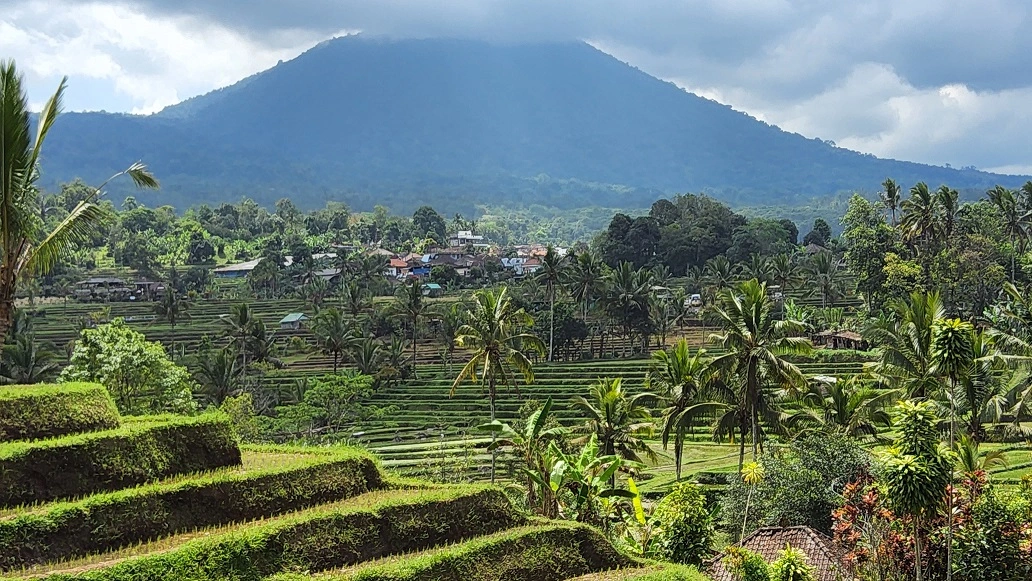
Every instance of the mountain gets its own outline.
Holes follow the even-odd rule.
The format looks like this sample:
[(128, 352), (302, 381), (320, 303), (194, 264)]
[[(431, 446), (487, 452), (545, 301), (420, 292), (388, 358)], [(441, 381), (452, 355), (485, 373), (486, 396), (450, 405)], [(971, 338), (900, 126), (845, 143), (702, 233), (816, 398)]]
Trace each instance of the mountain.
[(919, 181), (981, 191), (995, 184), (1018, 185), (1025, 179), (876, 158), (785, 131), (661, 81), (583, 43), (500, 45), (464, 40), (392, 40), (352, 36), (326, 41), (296, 58), (228, 87), (186, 101), (149, 116), (70, 112), (60, 117), (51, 134), (44, 167), (46, 183), (53, 184), (79, 176), (95, 183), (141, 157), (164, 183), (162, 192), (137, 197), (177, 205), (234, 200), (247, 195), (265, 204), (289, 196), (302, 206), (322, 205), (328, 199), (342, 200), (361, 210), (381, 202), (400, 212), (428, 203), (444, 211), (469, 211), (475, 204), (512, 205), (646, 207), (662, 193), (704, 191), (737, 205), (787, 204), (851, 189), (876, 190), (887, 176), (907, 185)]

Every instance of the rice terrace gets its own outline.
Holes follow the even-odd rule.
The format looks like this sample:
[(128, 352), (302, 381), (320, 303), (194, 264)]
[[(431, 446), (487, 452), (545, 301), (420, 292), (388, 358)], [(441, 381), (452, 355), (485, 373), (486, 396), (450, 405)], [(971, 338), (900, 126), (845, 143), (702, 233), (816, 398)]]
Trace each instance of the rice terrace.
[[(886, 581), (1022, 581), (1032, 578), (1032, 161), (1006, 130), (987, 142), (1002, 114), (1018, 129), (1028, 116), (1021, 73), (1002, 85), (991, 77), (1010, 63), (1000, 47), (968, 47), (979, 20), (958, 6), (928, 9), (956, 27), (979, 75), (957, 53), (919, 64), (921, 35), (882, 47), (912, 15), (872, 2), (878, 19), (790, 2), (780, 7), (638, 6), (465, 4), (433, 0), (372, 5), (268, 2), (243, 7), (15, 0), (0, 20), (0, 366), (0, 578), (25, 580)], [(813, 30), (847, 21), (871, 41), (848, 50)], [(1004, 2), (981, 18), (1028, 23), (1024, 12)], [(861, 58), (848, 75), (830, 65)], [(941, 162), (962, 157), (992, 170)]]

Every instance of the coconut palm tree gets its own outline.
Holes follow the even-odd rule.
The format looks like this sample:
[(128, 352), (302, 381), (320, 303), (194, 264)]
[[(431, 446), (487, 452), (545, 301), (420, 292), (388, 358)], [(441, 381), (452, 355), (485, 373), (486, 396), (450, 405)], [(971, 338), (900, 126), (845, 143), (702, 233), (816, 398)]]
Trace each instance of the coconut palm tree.
[[(713, 309), (723, 329), (710, 337), (726, 352), (711, 363), (729, 376), (737, 376), (740, 382), (738, 399), (747, 409), (752, 441), (754, 461), (759, 456), (761, 410), (765, 408), (764, 382), (769, 387), (782, 387), (794, 390), (806, 387), (805, 374), (785, 356), (810, 354), (812, 347), (808, 339), (797, 336), (804, 330), (801, 323), (788, 319), (778, 320), (773, 315), (772, 301), (768, 298), (766, 285), (754, 279), (741, 284), (735, 289), (726, 289), (720, 297), (720, 305)], [(740, 458), (741, 465), (745, 458)]]
[(352, 280), (343, 285), (341, 301), (343, 310), (354, 319), (369, 311), (373, 304), (369, 291), (356, 281)]
[(944, 240), (949, 240), (952, 236), (954, 232), (958, 217), (959, 207), (959, 194), (957, 190), (952, 189), (945, 185), (941, 185), (936, 191), (935, 195), (939, 224), (938, 230)]
[(731, 287), (739, 278), (739, 274), (737, 270), (724, 255), (720, 255), (707, 261), (704, 266), (703, 273), (703, 278), (707, 287), (709, 287), (711, 291), (719, 294), (723, 290)]
[(623, 331), (628, 340), (627, 348), (631, 346), (635, 329), (648, 320), (649, 312), (650, 278), (647, 271), (641, 269), (636, 271), (629, 262), (623, 262), (609, 273), (606, 286), (607, 294), (605, 298), (606, 309), (614, 319), (620, 322)]
[(166, 322), (170, 325), (171, 331), (171, 358), (174, 363), (176, 354), (176, 325), (182, 321), (190, 318), (189, 310), (190, 304), (187, 298), (178, 293), (172, 281), (175, 277), (174, 269), (170, 279), (170, 284), (166, 285), (166, 292), (155, 305), (154, 309), (159, 321)]
[(978, 440), (966, 434), (961, 434), (954, 449), (958, 460), (958, 466), (963, 473), (968, 474), (981, 471), (988, 472), (995, 468), (1005, 468), (1008, 464), (1006, 457), (1002, 450), (980, 451), (980, 444)]
[(38, 343), (32, 333), (19, 333), (12, 336), (13, 340), (9, 340), (3, 347), (0, 365), (0, 381), (24, 385), (44, 382), (53, 379), (61, 369), (55, 351), (50, 345)]
[(353, 342), (350, 351), (350, 357), (359, 372), (365, 375), (373, 376), (377, 374), (385, 364), (387, 360), (387, 353), (382, 344), (374, 339), (368, 337), (364, 337)]
[(830, 252), (819, 252), (811, 257), (806, 267), (805, 272), (811, 283), (815, 285), (822, 298), (822, 308), (834, 304), (835, 300), (845, 295), (845, 280), (837, 262)]
[(899, 389), (910, 398), (924, 398), (936, 392), (942, 385), (934, 367), (933, 346), (936, 326), (945, 318), (945, 310), (938, 293), (927, 294), (914, 292), (907, 301), (896, 299), (887, 304), (888, 314), (882, 314), (865, 329), (864, 335), (872, 345), (880, 348), (881, 354), (880, 360), (866, 366), (868, 372), (885, 384)]
[(201, 394), (205, 402), (218, 407), (228, 398), (239, 392), (241, 385), (241, 369), (235, 356), (227, 350), (219, 349), (198, 358), (195, 377), (202, 389)]
[(231, 306), (230, 313), (221, 317), (222, 330), (222, 336), (229, 338), (230, 346), (236, 349), (238, 357), (242, 359), (241, 368), (241, 380), (246, 383), (246, 379), (248, 364), (249, 342), (256, 320), (247, 303), (240, 303)]
[[(491, 422), (496, 420), (495, 404), (498, 386), (512, 387), (517, 390), (518, 375), (528, 384), (534, 381), (533, 365), (529, 356), (531, 352), (544, 354), (544, 345), (536, 335), (526, 331), (533, 326), (533, 319), (521, 308), (517, 308), (507, 295), (507, 291), (504, 287), (497, 291), (483, 290), (476, 293), (455, 341), (457, 347), (473, 351), (469, 360), (463, 367), (452, 384), (451, 395), (466, 381), (478, 384), (488, 392)], [(495, 476), (496, 454), (492, 452), (491, 473), (493, 484)]]
[(892, 390), (882, 391), (876, 390), (854, 378), (849, 380), (823, 381), (813, 381), (809, 390), (801, 399), (803, 407), (789, 418), (786, 423), (793, 427), (802, 427), (801, 433), (817, 431), (843, 434), (855, 438), (870, 438), (879, 442), (879, 428), (890, 426), (891, 420), (888, 408), (896, 401), (897, 393)]
[(38, 190), (35, 185), (40, 175), (40, 164), (44, 142), (60, 111), (66, 80), (62, 79), (56, 91), (44, 104), (34, 123), (32, 118), (22, 80), (13, 61), (1, 60), (0, 65), (0, 346), (4, 343), (14, 315), (14, 300), (18, 284), (24, 277), (45, 274), (51, 271), (63, 253), (75, 244), (86, 241), (111, 219), (109, 212), (97, 202), (108, 182), (127, 174), (138, 187), (158, 188), (158, 182), (142, 164), (137, 163), (109, 178), (87, 198), (76, 205), (66, 217), (48, 232), (39, 216)]
[(1032, 213), (1022, 207), (1014, 191), (999, 185), (987, 191), (988, 199), (997, 210), (1003, 222), (1004, 230), (1012, 246), (1011, 257), (1011, 283), (1014, 283), (1016, 274), (1016, 255), (1024, 252), (1032, 230)]
[(770, 275), (772, 283), (779, 286), (786, 292), (801, 281), (801, 269), (797, 261), (789, 254), (782, 253), (774, 256), (770, 260)]
[(902, 216), (900, 223), (903, 239), (914, 244), (918, 243), (922, 251), (927, 254), (936, 237), (938, 224), (937, 217), (938, 209), (936, 197), (928, 188), (927, 183), (920, 182), (911, 188), (909, 197), (901, 204)]
[(720, 408), (723, 404), (706, 400), (713, 390), (713, 384), (719, 381), (719, 374), (715, 368), (711, 367), (703, 349), (691, 354), (686, 340), (681, 339), (669, 349), (652, 353), (652, 368), (648, 374), (646, 384), (650, 390), (654, 389), (665, 399), (666, 405), (663, 411), (662, 443), (665, 449), (672, 437), (674, 444), (675, 471), (677, 480), (681, 479), (683, 447), (686, 433), (699, 418)]
[(585, 435), (577, 443), (584, 444), (596, 438), (602, 454), (613, 455), (637, 463), (642, 463), (642, 455), (655, 462), (658, 456), (645, 439), (654, 434), (654, 426), (648, 403), (655, 400), (656, 396), (647, 392), (630, 395), (625, 392), (622, 386), (622, 378), (602, 378), (590, 386), (588, 398), (579, 395), (575, 402), (587, 418), (583, 425), (574, 430)]
[(773, 271), (770, 261), (767, 257), (757, 254), (750, 255), (749, 261), (743, 264), (741, 270), (741, 274), (747, 279), (756, 279), (760, 282), (770, 284), (771, 282)]
[(420, 279), (415, 278), (398, 289), (393, 306), (393, 311), (411, 325), (412, 363), (413, 376), (416, 376), (417, 339), (418, 325), (419, 321), (430, 313), (430, 304), (426, 301), (425, 292), (425, 286)]
[(333, 306), (320, 312), (313, 318), (311, 328), (316, 337), (320, 347), (333, 357), (333, 373), (336, 374), (338, 370), (338, 365), (344, 354), (348, 350), (355, 339), (350, 325), (342, 311)]
[(902, 188), (890, 178), (881, 183), (884, 189), (879, 196), (881, 201), (889, 211), (891, 215), (891, 222), (893, 227), (897, 226), (896, 213), (900, 203)]
[(590, 303), (595, 299), (602, 287), (604, 276), (604, 263), (598, 258), (596, 254), (589, 251), (580, 253), (572, 263), (567, 275), (567, 283), (571, 296), (582, 305), (582, 319), (586, 320)]
[(565, 266), (565, 257), (560, 255), (550, 244), (541, 260), (541, 267), (535, 275), (536, 280), (544, 283), (549, 303), (549, 328), (548, 359), (549, 363), (553, 360), (554, 338), (554, 308), (556, 291), (562, 281), (566, 279)]
[(451, 366), (455, 348), (455, 340), (462, 325), (464, 312), (459, 304), (455, 303), (448, 306), (440, 308), (434, 316), (437, 322), (435, 333), (437, 339), (444, 351), (444, 357), (448, 372), (451, 373)]

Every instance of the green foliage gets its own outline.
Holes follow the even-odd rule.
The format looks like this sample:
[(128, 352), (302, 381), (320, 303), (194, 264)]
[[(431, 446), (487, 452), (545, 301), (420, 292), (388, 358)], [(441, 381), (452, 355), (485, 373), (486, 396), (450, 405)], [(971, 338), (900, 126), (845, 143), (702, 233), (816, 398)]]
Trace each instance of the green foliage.
[(254, 443), (261, 440), (261, 426), (254, 406), (253, 395), (249, 393), (244, 393), (226, 398), (218, 409), (228, 417), (239, 440), (246, 443)]
[(971, 522), (955, 531), (956, 568), (953, 578), (962, 581), (1018, 581), (1028, 579), (1032, 576), (1032, 549), (1029, 545), (1030, 540), (1028, 502), (1019, 496), (990, 488), (981, 494), (972, 509)]
[(0, 444), (0, 506), (11, 506), (80, 495), (91, 492), (114, 490), (171, 475), (208, 470), (240, 463), (240, 452), (228, 421), (223, 415), (208, 414), (191, 418), (165, 416), (134, 420), (115, 430), (96, 432), (41, 441)]
[(439, 550), (427, 555), (405, 559), (381, 565), (365, 566), (350, 574), (328, 576), (328, 579), (354, 581), (413, 581), (431, 579), (438, 581), (559, 581), (597, 571), (606, 570), (629, 564), (627, 559), (615, 551), (602, 535), (593, 528), (566, 523), (521, 528)]
[(262, 417), (264, 434), (276, 440), (310, 440), (315, 441), (330, 440), (348, 436), (348, 429), (361, 420), (382, 416), (391, 410), (366, 403), (368, 399), (374, 392), (373, 377), (354, 373), (344, 373), (335, 375), (327, 375), (314, 380), (305, 391), (302, 400), (296, 404), (276, 406), (275, 417)]
[(770, 581), (770, 567), (761, 556), (747, 549), (736, 546), (730, 546), (725, 549), (725, 555), (722, 562), (728, 570), (735, 576), (738, 581)]
[(675, 562), (693, 565), (701, 565), (704, 559), (709, 556), (714, 541), (715, 529), (712, 516), (706, 506), (706, 501), (698, 486), (692, 483), (683, 482), (675, 485), (671, 491), (658, 505), (653, 515), (661, 524), (661, 530), (657, 540), (662, 547), (664, 557)]
[(194, 409), (192, 394), (193, 385), (187, 370), (171, 361), (160, 343), (147, 341), (143, 334), (129, 328), (121, 318), (110, 323), (82, 331), (81, 338), (76, 343), (69, 365), (60, 376), (61, 382), (93, 382), (102, 384), (111, 391), (121, 412), (129, 414), (175, 412), (188, 412)]
[(815, 573), (813, 568), (807, 562), (806, 555), (800, 550), (787, 546), (778, 556), (776, 560), (770, 565), (770, 581), (815, 581)]
[(55, 385), (11, 386), (0, 388), (0, 441), (25, 440), (35, 440), (85, 432), (111, 429), (119, 427), (119, 415), (111, 396), (103, 386), (85, 383)]
[(279, 518), (238, 531), (194, 540), (169, 551), (122, 562), (105, 569), (49, 576), (52, 581), (115, 581), (127, 579), (172, 579), (188, 581), (261, 579), (274, 574), (290, 571), (325, 570), (383, 557), (393, 553), (415, 551), (520, 525), (523, 521), (499, 490), (467, 486), (426, 491), (400, 491), (377, 497), (365, 505), (330, 505)]
[(784, 522), (793, 525), (806, 525), (831, 534), (831, 511), (841, 503), (840, 493), (843, 487), (868, 471), (871, 462), (868, 452), (861, 447), (857, 441), (843, 435), (810, 433), (794, 440), (786, 451), (771, 447), (759, 458), (764, 476), (754, 487), (751, 496), (749, 485), (741, 478), (732, 478), (720, 499), (721, 517), (728, 528), (737, 531), (746, 521), (745, 534), (761, 526), (776, 526)]
[(119, 548), (161, 537), (227, 523), (250, 521), (354, 496), (382, 486), (380, 474), (373, 460), (365, 454), (349, 449), (322, 450), (275, 447), (252, 448), (251, 453), (294, 454), (298, 459), (289, 465), (249, 471), (216, 472), (202, 477), (147, 485), (116, 492), (94, 495), (78, 501), (57, 504), (47, 509), (0, 521), (0, 571), (44, 562), (51, 562)]

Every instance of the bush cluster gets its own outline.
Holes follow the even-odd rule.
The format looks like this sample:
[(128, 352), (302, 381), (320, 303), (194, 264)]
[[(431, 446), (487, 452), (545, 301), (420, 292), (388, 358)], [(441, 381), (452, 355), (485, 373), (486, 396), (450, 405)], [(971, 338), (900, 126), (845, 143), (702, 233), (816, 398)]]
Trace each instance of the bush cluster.
[(83, 434), (38, 442), (21, 442), (0, 445), (0, 506), (9, 507), (62, 498), (80, 496), (94, 492), (118, 490), (167, 476), (203, 471), (240, 464), (241, 455), (229, 421), (222, 414), (208, 414), (195, 417), (158, 416), (131, 422), (115, 430)]
[[(251, 472), (214, 473), (202, 478), (150, 485), (128, 490), (96, 495), (76, 502), (58, 504), (43, 512), (29, 513), (13, 519), (0, 521), (0, 569), (8, 570), (24, 566), (113, 550), (136, 543), (205, 527), (264, 518), (307, 507), (351, 497), (383, 486), (379, 472), (371, 457), (355, 451), (345, 450), (332, 453), (310, 453), (292, 465)], [(299, 450), (264, 446), (260, 451), (288, 453)]]
[(119, 427), (119, 415), (113, 400), (107, 390), (102, 385), (86, 383), (74, 383), (57, 385), (9, 386), (0, 389), (0, 442), (23, 440), (36, 440), (86, 432), (112, 429)]

